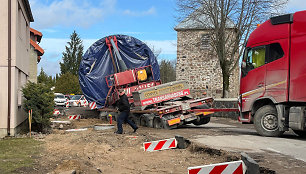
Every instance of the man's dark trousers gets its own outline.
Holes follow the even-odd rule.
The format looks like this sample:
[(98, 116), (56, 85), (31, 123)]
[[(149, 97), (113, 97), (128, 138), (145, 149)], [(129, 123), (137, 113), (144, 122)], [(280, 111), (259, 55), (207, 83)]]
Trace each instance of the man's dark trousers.
[(138, 128), (137, 127), (128, 117), (129, 117), (129, 112), (127, 111), (124, 111), (120, 112), (117, 123), (118, 130), (117, 132), (121, 134), (123, 133), (122, 123), (123, 124), (125, 122), (129, 124), (134, 130)]

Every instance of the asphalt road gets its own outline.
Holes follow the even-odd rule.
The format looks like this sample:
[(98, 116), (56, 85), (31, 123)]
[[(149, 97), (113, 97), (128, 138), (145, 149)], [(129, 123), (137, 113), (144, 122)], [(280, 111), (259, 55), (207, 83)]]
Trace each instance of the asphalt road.
[(221, 132), (227, 132), (232, 134), (226, 135), (222, 134), (209, 136), (205, 135), (199, 135), (194, 141), (204, 144), (211, 147), (223, 149), (229, 151), (242, 151), (252, 153), (263, 153), (272, 152), (282, 154), (293, 158), (299, 160), (306, 162), (306, 139), (302, 139), (290, 132), (286, 133), (283, 137), (265, 137), (257, 135), (255, 130), (249, 125), (250, 128), (243, 128), (239, 125), (228, 124), (212, 123), (214, 122), (202, 126), (207, 128), (209, 127)]

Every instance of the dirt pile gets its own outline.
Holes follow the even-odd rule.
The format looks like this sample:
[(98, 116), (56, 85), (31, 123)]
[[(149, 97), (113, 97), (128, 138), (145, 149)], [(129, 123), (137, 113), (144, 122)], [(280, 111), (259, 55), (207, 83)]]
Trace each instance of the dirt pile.
[(125, 134), (119, 135), (114, 134), (115, 129), (108, 129), (99, 131), (93, 130), (93, 125), (107, 123), (97, 119), (85, 119), (78, 121), (72, 121), (71, 127), (76, 128), (89, 128), (85, 131), (73, 132), (67, 132), (63, 130), (54, 129), (53, 133), (43, 138), (45, 150), (42, 154), (39, 163), (42, 172), (54, 174), (69, 171), (75, 171), (75, 173), (134, 173), (144, 173), (148, 174), (159, 173), (186, 173), (188, 167), (201, 165), (235, 160), (239, 158), (238, 154), (229, 153), (222, 151), (215, 151), (211, 149), (192, 144), (186, 149), (175, 149), (152, 152), (144, 152), (143, 147), (143, 142), (158, 140), (166, 138), (172, 138), (173, 132), (167, 133), (170, 130), (163, 130), (141, 127), (137, 133), (132, 133), (132, 129), (128, 125), (124, 125)]

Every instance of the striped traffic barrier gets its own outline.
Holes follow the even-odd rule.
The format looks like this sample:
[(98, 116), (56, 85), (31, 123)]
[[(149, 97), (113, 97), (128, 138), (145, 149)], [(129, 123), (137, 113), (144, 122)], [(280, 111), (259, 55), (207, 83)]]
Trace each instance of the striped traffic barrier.
[(175, 138), (172, 138), (168, 139), (160, 140), (156, 141), (148, 142), (143, 143), (144, 149), (144, 151), (151, 152), (161, 150), (163, 150), (175, 148), (177, 147), (177, 142)]
[(92, 110), (97, 108), (96, 103), (97, 102), (91, 102), (89, 105), (90, 109), (92, 109)]
[(83, 107), (86, 107), (88, 104), (87, 100), (85, 98)]
[(68, 116), (69, 120), (73, 120), (80, 119), (82, 117), (79, 115), (70, 115)]
[(68, 107), (69, 109), (69, 102), (67, 101), (65, 105), (67, 109)]
[(55, 116), (56, 116), (60, 115), (60, 111), (58, 109), (54, 109), (53, 114)]
[(188, 170), (188, 174), (245, 174), (246, 170), (246, 168), (242, 160), (238, 161), (237, 161), (221, 163), (216, 164), (206, 165), (194, 167), (189, 167)]

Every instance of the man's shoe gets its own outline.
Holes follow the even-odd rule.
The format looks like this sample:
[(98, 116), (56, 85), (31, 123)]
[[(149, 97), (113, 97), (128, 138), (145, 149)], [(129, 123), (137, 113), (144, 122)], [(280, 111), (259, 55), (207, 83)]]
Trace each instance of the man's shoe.
[(137, 126), (134, 130), (134, 132), (135, 134), (138, 128)]
[(116, 132), (113, 133), (117, 134), (122, 134), (122, 132), (121, 132), (116, 131)]

